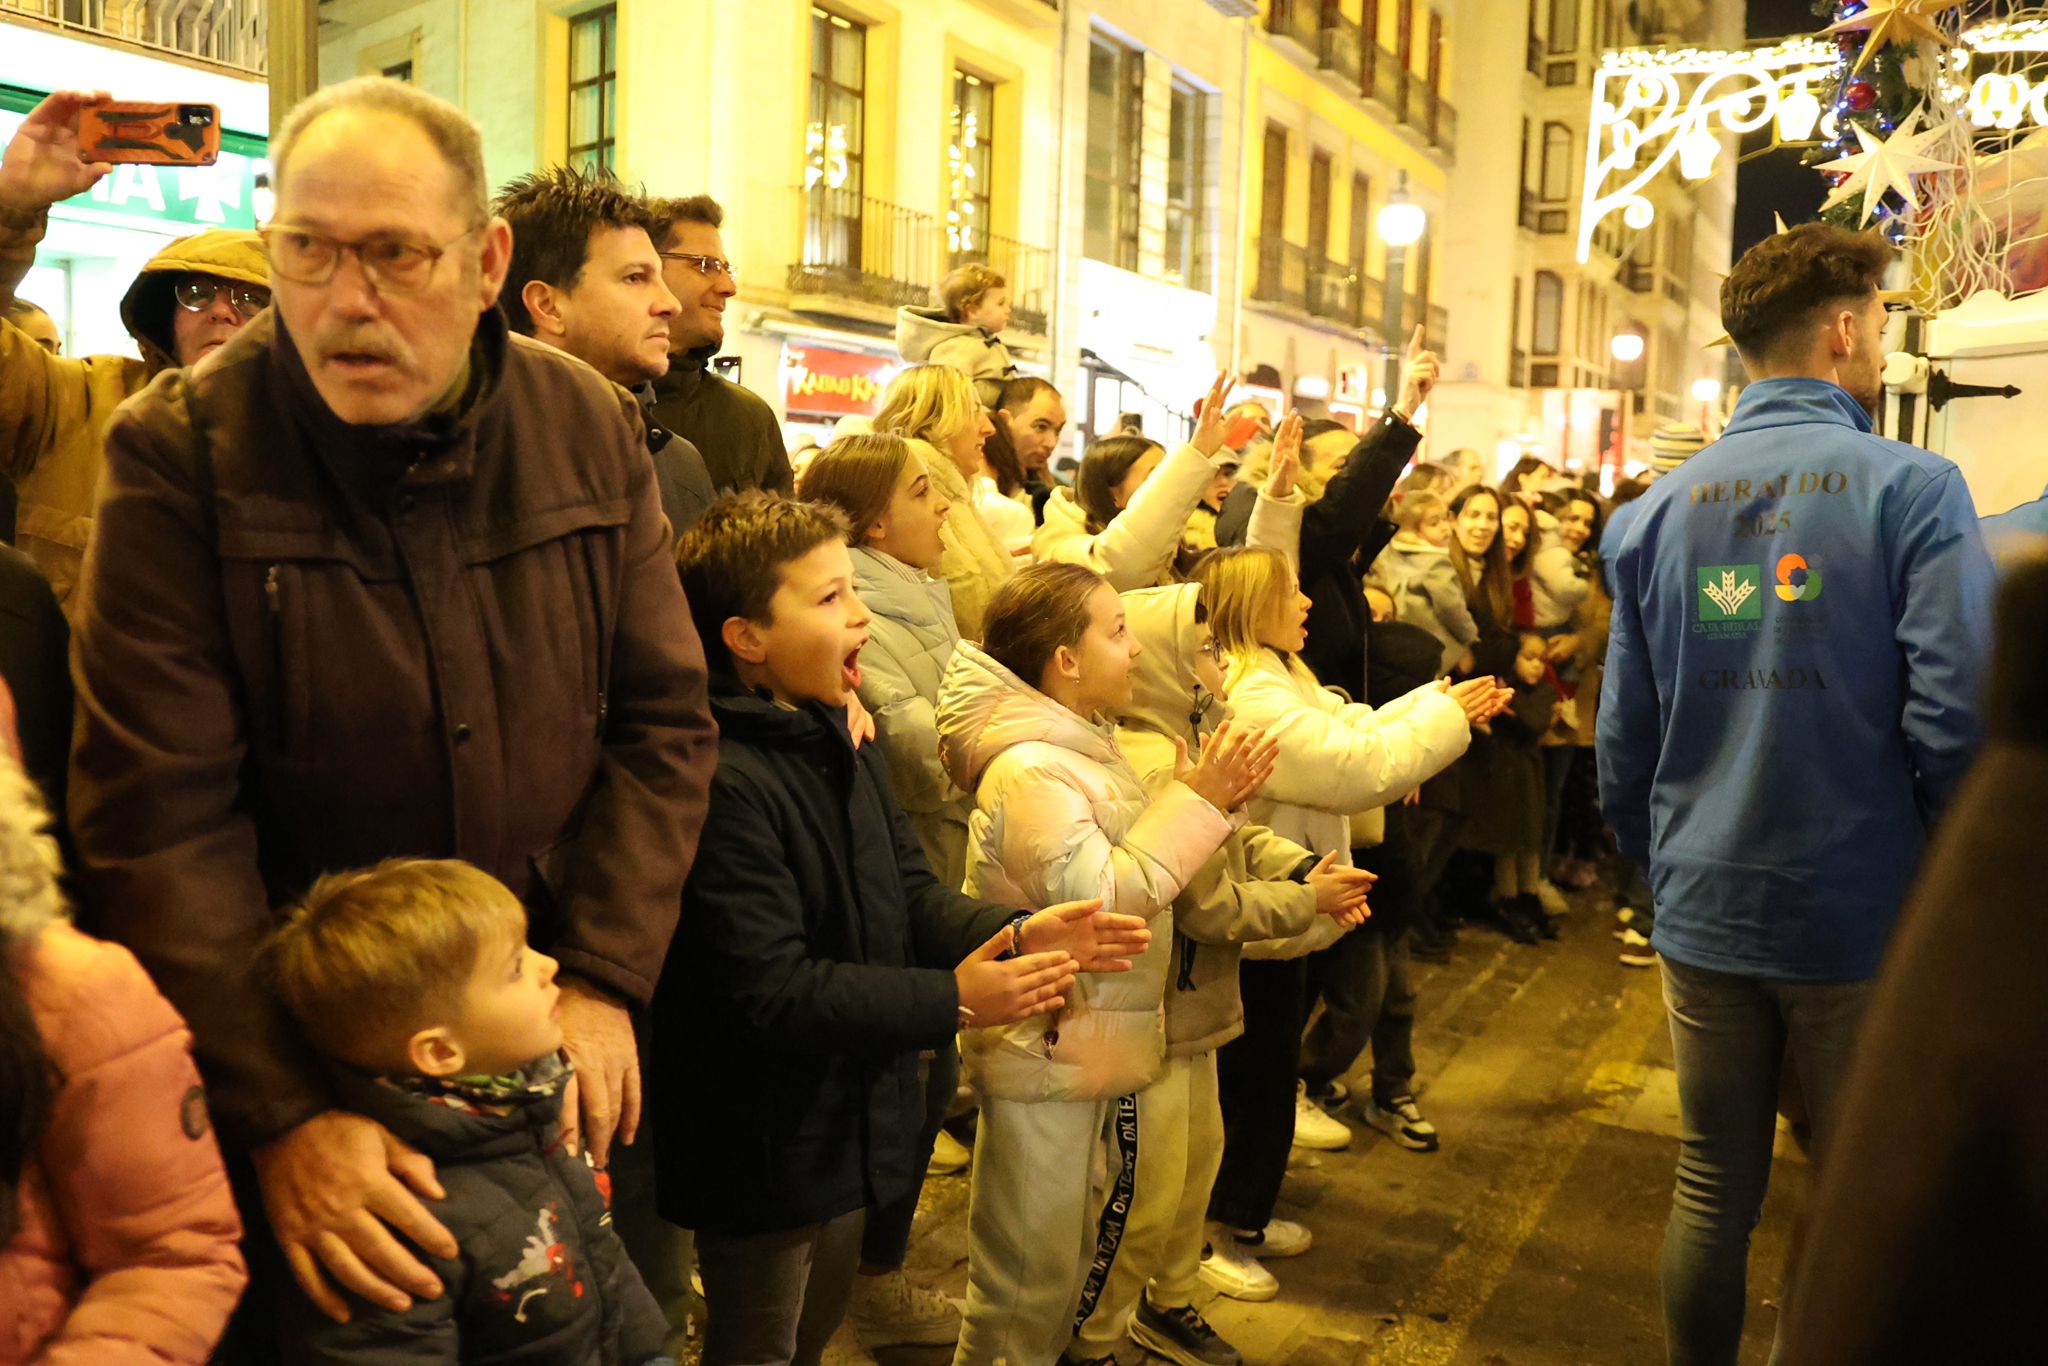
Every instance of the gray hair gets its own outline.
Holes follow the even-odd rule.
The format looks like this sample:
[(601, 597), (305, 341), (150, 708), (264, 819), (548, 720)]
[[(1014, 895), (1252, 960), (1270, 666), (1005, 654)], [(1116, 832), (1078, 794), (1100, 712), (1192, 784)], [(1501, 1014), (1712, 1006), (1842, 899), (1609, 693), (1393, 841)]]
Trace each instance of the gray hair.
[(428, 137), (457, 181), (457, 202), (480, 223), (490, 218), (489, 199), (480, 129), (460, 108), (411, 84), (371, 74), (320, 89), (290, 109), (271, 147), (272, 179), (281, 192), (289, 156), (298, 138), (319, 118), (335, 111), (363, 109), (389, 113), (407, 119)]

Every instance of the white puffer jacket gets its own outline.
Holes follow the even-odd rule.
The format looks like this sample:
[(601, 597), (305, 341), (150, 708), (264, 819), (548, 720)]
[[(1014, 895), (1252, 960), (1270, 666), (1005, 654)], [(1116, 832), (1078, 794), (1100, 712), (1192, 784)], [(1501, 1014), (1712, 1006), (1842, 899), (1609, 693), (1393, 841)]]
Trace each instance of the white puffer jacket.
[(872, 613), (868, 643), (861, 656), (860, 702), (873, 715), (879, 744), (887, 762), (892, 793), (915, 829), (935, 872), (949, 887), (958, 890), (964, 880), (968, 803), (938, 758), (936, 706), (943, 674), (959, 641), (947, 585), (879, 551), (857, 546), (851, 550), (856, 592)]
[(938, 718), (941, 756), (958, 787), (973, 794), (966, 889), (967, 895), (1027, 909), (1100, 896), (1108, 910), (1149, 919), (1153, 941), (1128, 974), (1079, 975), (1061, 1013), (1002, 1028), (966, 1031), (960, 1041), (969, 1076), (986, 1094), (1015, 1101), (1070, 1101), (1118, 1096), (1141, 1089), (1155, 1080), (1164, 1058), (1162, 996), (1172, 948), (1170, 904), (1231, 832), (1234, 822), (1177, 781), (1152, 798), (1115, 743), (1113, 727), (1089, 723), (1035, 689), (971, 644), (957, 648), (941, 690)]
[[(1280, 745), (1273, 775), (1248, 808), (1251, 820), (1317, 853), (1336, 853), (1339, 865), (1350, 865), (1352, 847), (1378, 843), (1378, 830), (1353, 830), (1350, 815), (1371, 809), (1376, 822), (1378, 809), (1442, 771), (1467, 750), (1471, 732), (1462, 708), (1435, 685), (1414, 690), (1379, 710), (1349, 701), (1322, 685), (1297, 661), (1268, 648), (1233, 660), (1227, 674), (1231, 710), (1238, 725), (1262, 730)], [(1328, 917), (1320, 917), (1303, 936), (1248, 945), (1246, 958), (1294, 958), (1324, 947), (1339, 938), (1344, 930)]]
[(1191, 444), (1185, 444), (1165, 458), (1102, 532), (1090, 533), (1085, 512), (1068, 489), (1055, 487), (1045, 506), (1042, 523), (1032, 540), (1032, 552), (1039, 562), (1056, 561), (1083, 565), (1100, 573), (1120, 592), (1157, 586), (1167, 582), (1182, 533), (1195, 506), (1224, 461), (1235, 458), (1222, 449), (1214, 461)]

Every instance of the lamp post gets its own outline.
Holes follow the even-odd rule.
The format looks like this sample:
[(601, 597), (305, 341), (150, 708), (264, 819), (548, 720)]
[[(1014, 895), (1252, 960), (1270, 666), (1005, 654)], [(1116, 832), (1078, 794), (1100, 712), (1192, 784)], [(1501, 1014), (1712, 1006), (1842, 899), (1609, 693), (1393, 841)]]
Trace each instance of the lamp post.
[(1399, 391), (1398, 365), (1406, 340), (1402, 327), (1405, 279), (1406, 251), (1420, 240), (1427, 226), (1427, 214), (1421, 206), (1412, 202), (1408, 193), (1406, 172), (1402, 170), (1396, 185), (1376, 215), (1376, 226), (1386, 249), (1385, 317), (1383, 321), (1383, 333), (1388, 349), (1386, 390), (1391, 395)]
[[(1632, 326), (1614, 334), (1610, 342), (1610, 351), (1614, 359), (1623, 366), (1632, 366), (1643, 359), (1646, 348), (1646, 340), (1642, 332)], [(1617, 446), (1618, 454), (1617, 467), (1625, 467), (1631, 439), (1634, 416), (1634, 387), (1621, 383), (1622, 376), (1617, 374), (1617, 386), (1621, 395), (1621, 418)]]
[(1694, 381), (1691, 390), (1693, 398), (1701, 404), (1700, 430), (1711, 440), (1714, 435), (1710, 418), (1713, 405), (1721, 396), (1723, 387), (1720, 380), (1712, 377), (1704, 377)]

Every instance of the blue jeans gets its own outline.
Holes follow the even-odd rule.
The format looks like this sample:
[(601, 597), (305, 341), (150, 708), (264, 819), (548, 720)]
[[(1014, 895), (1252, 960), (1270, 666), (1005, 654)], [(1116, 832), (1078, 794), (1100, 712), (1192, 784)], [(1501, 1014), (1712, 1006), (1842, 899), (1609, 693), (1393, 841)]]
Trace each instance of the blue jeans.
[(1838, 1094), (1871, 990), (1872, 983), (1806, 984), (1738, 977), (1663, 959), (1663, 991), (1670, 1021), (1682, 1116), (1681, 1146), (1672, 1209), (1663, 1250), (1662, 1282), (1669, 1366), (1735, 1366), (1742, 1334), (1750, 1237), (1760, 1217), (1771, 1170), (1781, 1069), (1789, 1055), (1806, 1097), (1817, 1152), (1826, 1149)]

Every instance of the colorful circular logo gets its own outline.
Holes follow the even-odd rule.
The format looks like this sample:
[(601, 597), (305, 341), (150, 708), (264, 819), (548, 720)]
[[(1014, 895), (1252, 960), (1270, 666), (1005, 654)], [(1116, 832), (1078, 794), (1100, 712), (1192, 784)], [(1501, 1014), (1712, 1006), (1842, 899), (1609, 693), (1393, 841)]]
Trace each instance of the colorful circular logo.
[(1789, 552), (1778, 560), (1775, 571), (1777, 597), (1786, 602), (1813, 601), (1821, 595), (1823, 581), (1819, 570), (1810, 566), (1804, 556)]

